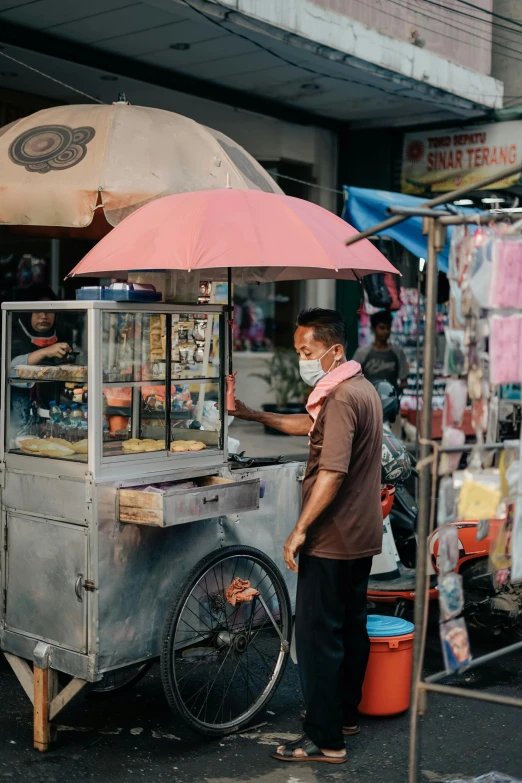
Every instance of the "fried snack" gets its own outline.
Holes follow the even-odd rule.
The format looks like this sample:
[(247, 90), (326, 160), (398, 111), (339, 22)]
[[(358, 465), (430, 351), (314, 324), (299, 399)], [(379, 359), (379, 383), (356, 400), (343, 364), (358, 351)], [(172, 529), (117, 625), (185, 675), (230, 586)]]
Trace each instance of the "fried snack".
[(75, 443), (71, 444), (72, 447), (76, 453), (85, 454), (89, 453), (88, 452), (88, 439), (83, 439)]
[(24, 451), (31, 453), (36, 453), (38, 450), (38, 445), (41, 439), (33, 438), (25, 438), (20, 441), (20, 448)]
[(206, 445), (199, 441), (192, 440), (188, 441), (182, 440), (177, 440), (171, 443), (170, 450), (173, 453), (178, 453), (190, 451), (198, 451), (206, 449)]
[(67, 457), (75, 454), (74, 450), (70, 447), (72, 445), (67, 442), (67, 446), (63, 446), (63, 442), (55, 442), (61, 439), (57, 439), (53, 442), (49, 439), (28, 439), (21, 442), (20, 446), (22, 451), (26, 453), (40, 456), (53, 457)]
[(35, 378), (35, 367), (28, 365), (21, 364), (14, 367), (14, 369), (18, 378)]
[(200, 441), (190, 441), (188, 442), (189, 446), (189, 450), (192, 451), (198, 451), (206, 449), (206, 444)]
[(67, 364), (61, 365), (55, 368), (57, 374), (52, 377), (63, 378), (67, 378), (67, 380), (78, 382), (87, 380), (87, 367), (73, 364)]
[(122, 447), (125, 452), (136, 453), (159, 451), (165, 449), (165, 440), (143, 439), (132, 438), (123, 442)]
[(60, 438), (51, 437), (45, 441), (44, 442), (57, 444), (62, 446), (66, 448), (73, 449), (74, 451), (75, 446), (70, 442), (64, 439)]
[(189, 450), (187, 446), (187, 441), (178, 440), (171, 443), (170, 449), (171, 453), (179, 453), (184, 452)]

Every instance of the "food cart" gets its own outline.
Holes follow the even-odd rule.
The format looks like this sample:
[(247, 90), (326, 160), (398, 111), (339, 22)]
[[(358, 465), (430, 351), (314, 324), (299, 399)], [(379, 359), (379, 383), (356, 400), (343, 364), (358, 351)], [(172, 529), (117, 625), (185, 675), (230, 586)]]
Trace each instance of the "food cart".
[[(153, 659), (161, 658), (162, 681), (171, 707), (195, 729), (214, 737), (240, 729), (262, 709), (279, 683), (288, 658), (291, 623), (290, 591), (295, 589), (295, 576), (283, 567), (283, 542), (299, 512), (302, 463), (229, 468), (227, 450), (227, 416), (224, 410), (226, 361), (229, 349), (224, 306), (118, 301), (38, 302), (38, 311), (53, 311), (58, 329), (72, 347), (71, 362), (46, 360), (31, 365), (31, 356), (16, 356), (14, 345), (21, 318), (36, 308), (26, 303), (2, 304), (2, 352), (1, 493), (2, 519), (0, 645), (34, 706), (34, 744), (45, 751), (52, 737), (52, 721), (70, 700), (84, 687), (106, 690), (133, 682)], [(24, 404), (29, 417), (19, 416)]]

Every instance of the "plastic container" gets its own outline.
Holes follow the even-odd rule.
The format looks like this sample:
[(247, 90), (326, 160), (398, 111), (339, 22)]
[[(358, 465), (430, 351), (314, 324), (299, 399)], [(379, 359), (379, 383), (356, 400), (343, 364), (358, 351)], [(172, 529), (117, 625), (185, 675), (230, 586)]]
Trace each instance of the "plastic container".
[(362, 714), (373, 716), (389, 716), (403, 713), (409, 708), (412, 673), (414, 628), (413, 624), (399, 618), (376, 615), (369, 615), (367, 625), (371, 645), (369, 661), (363, 686), (362, 700), (359, 709)]
[(123, 287), (118, 288), (99, 286), (90, 286), (77, 289), (76, 294), (76, 300), (81, 301), (89, 301), (93, 300), (102, 301), (118, 301), (141, 302), (159, 302), (162, 298), (162, 293), (152, 290), (134, 290), (131, 283)]
[(70, 440), (71, 429), (70, 426), (70, 419), (69, 410), (67, 406), (61, 403), (60, 408), (60, 414), (61, 418), (60, 425), (60, 437), (66, 440)]

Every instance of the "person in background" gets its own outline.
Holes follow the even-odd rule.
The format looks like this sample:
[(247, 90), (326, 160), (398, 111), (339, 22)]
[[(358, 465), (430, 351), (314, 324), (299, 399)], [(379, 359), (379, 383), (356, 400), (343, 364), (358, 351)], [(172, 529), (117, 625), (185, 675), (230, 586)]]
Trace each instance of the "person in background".
[[(56, 329), (56, 314), (49, 311), (42, 311), (32, 310), (28, 312), (13, 313), (13, 331), (11, 355), (11, 366), (14, 367), (19, 364), (35, 365), (40, 364), (56, 364), (55, 360), (62, 360), (72, 349), (68, 343), (59, 339)], [(57, 298), (52, 289), (44, 284), (34, 284), (24, 289), (19, 289), (16, 294), (17, 301), (38, 302), (44, 302), (55, 301)]]
[[(59, 364), (72, 349), (68, 343), (60, 339), (57, 333), (55, 312), (36, 310), (13, 312), (12, 319), (11, 370), (15, 375), (17, 365), (50, 365)], [(11, 423), (16, 430), (29, 423), (32, 402), (42, 402), (41, 396), (55, 397), (54, 384), (37, 384), (33, 381), (20, 381), (11, 383)], [(16, 301), (25, 302), (44, 302), (55, 301), (57, 298), (52, 289), (46, 285), (37, 283), (27, 287), (18, 289), (15, 293)]]
[(257, 421), (288, 434), (310, 435), (310, 453), (304, 478), (301, 514), (284, 547), (284, 559), (289, 569), (298, 573), (295, 623), (297, 659), (305, 704), (303, 735), (298, 740), (279, 746), (272, 756), (280, 761), (342, 763), (348, 760), (343, 737), (359, 733), (358, 710), (370, 647), (366, 626), (367, 614), (366, 596), (373, 555), (381, 552), (383, 530), (381, 500), (382, 406), (375, 388), (365, 379), (357, 362), (347, 361), (345, 353), (346, 331), (344, 322), (337, 311), (316, 308), (299, 313), (294, 339), (302, 380), (313, 388), (307, 403), (308, 414), (288, 415), (256, 411), (237, 401), (233, 416), (246, 420)]
[(365, 377), (372, 383), (384, 380), (389, 382), (398, 389), (403, 389), (407, 384), (409, 369), (405, 354), (401, 347), (389, 343), (393, 321), (391, 312), (383, 310), (372, 314), (370, 321), (374, 341), (372, 345), (358, 348), (354, 355), (354, 360), (360, 363)]

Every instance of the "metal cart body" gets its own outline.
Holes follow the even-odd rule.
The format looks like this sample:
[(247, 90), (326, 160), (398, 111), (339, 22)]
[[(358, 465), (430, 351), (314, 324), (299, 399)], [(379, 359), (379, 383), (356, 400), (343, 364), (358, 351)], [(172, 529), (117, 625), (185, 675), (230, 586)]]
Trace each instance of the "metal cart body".
[[(303, 463), (294, 462), (259, 468), (230, 470), (227, 463), (227, 417), (223, 415), (221, 448), (206, 452), (173, 454), (166, 451), (110, 457), (103, 456), (102, 351), (101, 316), (103, 312), (162, 313), (213, 312), (224, 321), (221, 306), (186, 306), (100, 302), (38, 303), (38, 309), (86, 311), (88, 339), (89, 451), (85, 463), (14, 453), (9, 448), (10, 312), (34, 310), (34, 304), (3, 305), (1, 462), (2, 538), (0, 624), (0, 646), (4, 652), (21, 659), (36, 661), (44, 643), (48, 667), (88, 682), (98, 682), (106, 673), (159, 656), (160, 634), (170, 602), (193, 567), (208, 553), (230, 544), (248, 544), (265, 552), (279, 567), (283, 567), (282, 545), (299, 513)], [(167, 528), (119, 522), (119, 489), (214, 475), (230, 479), (232, 484), (193, 490), (192, 507), (197, 509), (196, 521), (176, 520), (176, 498), (171, 502), (172, 517)], [(228, 346), (220, 347), (219, 398), (224, 399), (224, 365)], [(295, 593), (295, 575), (284, 569), (291, 596)], [(260, 499), (259, 484), (263, 481), (265, 495)], [(206, 509), (216, 509), (210, 517)]]

